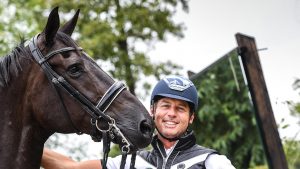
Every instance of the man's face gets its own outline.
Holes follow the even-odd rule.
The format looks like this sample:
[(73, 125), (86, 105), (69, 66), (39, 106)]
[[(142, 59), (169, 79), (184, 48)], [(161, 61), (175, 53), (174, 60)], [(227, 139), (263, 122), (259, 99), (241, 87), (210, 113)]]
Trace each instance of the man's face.
[(194, 116), (194, 114), (190, 115), (190, 108), (187, 102), (181, 100), (169, 98), (162, 98), (155, 104), (151, 111), (153, 113), (154, 119), (155, 124), (157, 128), (165, 137), (170, 138), (174, 138), (182, 135), (186, 130), (189, 124), (193, 122)]

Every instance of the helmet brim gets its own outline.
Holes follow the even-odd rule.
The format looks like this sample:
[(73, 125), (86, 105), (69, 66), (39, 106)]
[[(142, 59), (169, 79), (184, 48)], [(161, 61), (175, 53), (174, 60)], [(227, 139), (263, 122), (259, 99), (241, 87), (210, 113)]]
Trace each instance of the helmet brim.
[(159, 96), (171, 98), (181, 100), (188, 102), (188, 103), (194, 105), (192, 106), (196, 106), (192, 103), (194, 102), (184, 97), (178, 96), (179, 95), (167, 94), (156, 94), (156, 96)]

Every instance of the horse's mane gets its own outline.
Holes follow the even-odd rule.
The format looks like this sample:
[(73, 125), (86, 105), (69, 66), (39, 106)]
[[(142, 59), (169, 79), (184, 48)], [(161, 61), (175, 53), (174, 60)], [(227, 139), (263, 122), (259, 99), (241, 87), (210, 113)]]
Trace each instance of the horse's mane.
[(14, 74), (16, 77), (20, 71), (22, 71), (21, 65), (19, 60), (20, 56), (28, 55), (28, 53), (25, 48), (24, 46), (24, 42), (21, 42), (18, 46), (13, 49), (11, 53), (5, 56), (1, 57), (0, 58), (0, 87), (3, 87), (8, 86), (9, 83), (11, 79), (12, 74)]

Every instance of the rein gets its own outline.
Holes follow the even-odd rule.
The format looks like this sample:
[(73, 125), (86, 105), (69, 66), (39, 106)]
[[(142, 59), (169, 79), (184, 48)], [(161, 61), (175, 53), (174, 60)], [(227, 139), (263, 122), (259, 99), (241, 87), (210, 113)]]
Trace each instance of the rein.
[[(116, 124), (114, 119), (105, 113), (111, 104), (126, 87), (123, 82), (115, 82), (105, 93), (99, 101), (96, 106), (87, 98), (77, 90), (68, 82), (61, 76), (56, 73), (52, 68), (48, 62), (49, 59), (57, 54), (64, 52), (73, 51), (80, 51), (84, 50), (80, 47), (76, 48), (72, 47), (67, 47), (56, 50), (51, 52), (44, 56), (37, 46), (37, 40), (39, 34), (32, 38), (28, 45), (33, 56), (35, 60), (40, 66), (43, 70), (50, 82), (54, 85), (56, 90), (59, 95), (61, 101), (62, 101), (65, 112), (67, 111), (61, 96), (57, 88), (63, 89), (72, 96), (91, 117), (91, 125), (93, 126), (94, 130), (102, 132), (103, 136), (103, 153), (102, 168), (106, 169), (106, 165), (109, 151), (110, 151), (110, 145), (111, 141), (117, 136), (122, 137), (122, 143), (125, 144), (121, 147), (122, 155), (122, 159), (120, 168), (123, 169), (125, 165), (127, 155), (130, 151), (131, 142), (127, 139)], [(98, 126), (98, 122), (102, 117), (108, 125), (108, 129), (102, 129)], [(135, 158), (135, 152), (133, 152), (131, 163), (132, 168), (134, 168)], [(73, 126), (77, 131), (77, 129), (71, 120)], [(67, 113), (69, 118), (70, 118), (70, 113)], [(92, 136), (92, 138), (97, 138), (96, 136)]]

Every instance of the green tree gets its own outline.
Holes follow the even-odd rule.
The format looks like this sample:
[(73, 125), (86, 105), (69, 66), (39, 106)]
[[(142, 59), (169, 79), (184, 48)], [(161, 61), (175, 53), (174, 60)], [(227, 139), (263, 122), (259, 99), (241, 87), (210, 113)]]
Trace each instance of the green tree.
[(26, 1), (22, 0), (20, 1), (12, 0), (2, 0), (0, 8), (0, 44), (0, 56), (4, 55), (10, 51), (13, 47), (20, 43), (20, 40), (27, 39), (31, 37), (35, 34), (41, 31), (43, 27), (46, 22), (46, 15), (47, 14), (43, 13), (45, 6), (45, 1), (35, 0)]
[[(284, 144), (284, 148), (286, 156), (288, 163), (289, 168), (292, 169), (296, 169), (300, 168), (300, 141), (296, 139), (299, 136), (300, 130), (296, 131), (294, 138), (284, 138), (283, 140)], [(298, 124), (300, 127), (300, 102), (290, 101), (286, 101), (287, 104), (289, 108), (290, 112), (291, 115), (298, 119)], [(293, 86), (294, 90), (300, 95), (300, 79), (298, 78), (294, 81)], [(287, 125), (283, 127), (288, 127), (288, 125)]]
[[(53, 0), (53, 6), (59, 5), (68, 10), (78, 8), (82, 9), (82, 22), (78, 24), (81, 34), (79, 38), (84, 48), (90, 50), (89, 53), (96, 58), (108, 61), (112, 64), (112, 69), (109, 71), (114, 78), (125, 80), (131, 92), (136, 95), (137, 84), (140, 80), (141, 76), (149, 76), (153, 75), (158, 78), (162, 75), (172, 73), (180, 67), (170, 62), (156, 64), (151, 62), (146, 53), (137, 48), (137, 44), (151, 44), (160, 41), (165, 41), (167, 33), (180, 38), (183, 37), (182, 31), (184, 26), (177, 24), (172, 21), (172, 17), (177, 8), (178, 1), (174, 0), (155, 0), (153, 1), (139, 0), (128, 1), (124, 0), (108, 0), (83, 2), (70, 3), (66, 1), (62, 2), (58, 0)], [(147, 89), (151, 88), (147, 82), (142, 85)], [(182, 0), (184, 6), (186, 10), (186, 2)]]
[(251, 101), (249, 97), (249, 91), (247, 85), (245, 84), (238, 57), (236, 50), (233, 50), (215, 63), (197, 74), (191, 77), (195, 84), (198, 90), (200, 107), (192, 127), (197, 135), (197, 142), (204, 146), (213, 148), (226, 155), (232, 162), (236, 168), (248, 169), (265, 163), (264, 158), (264, 153), (257, 127), (254, 112)]
[[(83, 48), (93, 57), (102, 61), (97, 62), (100, 64), (108, 63), (110, 67), (108, 71), (116, 79), (124, 80), (132, 93), (136, 95), (137, 84), (141, 84), (144, 89), (145, 93), (139, 92), (141, 98), (148, 94), (148, 90), (151, 88), (150, 81), (146, 81), (144, 77), (153, 76), (158, 79), (165, 74), (176, 73), (182, 68), (170, 61), (164, 62), (152, 62), (147, 54), (147, 50), (151, 50), (157, 41), (166, 41), (167, 36), (174, 36), (182, 39), (184, 27), (182, 23), (175, 23), (172, 19), (181, 4), (183, 10), (188, 11), (188, 6), (186, 0), (176, 1), (178, 0), (134, 0), (130, 1), (124, 0), (105, 0), (83, 1), (69, 1), (51, 0), (47, 1), (35, 0), (17, 0), (5, 0), (5, 6), (16, 10), (2, 10), (2, 16), (13, 11), (13, 13), (6, 25), (2, 32), (9, 33), (13, 40), (18, 42), (20, 36), (25, 29), (30, 38), (32, 36), (41, 30), (46, 18), (48, 11), (55, 6), (60, 6), (60, 11), (63, 15), (62, 20), (67, 20), (69, 12), (77, 9), (81, 10), (80, 18), (76, 29), (77, 33), (75, 37)], [(7, 47), (7, 40), (1, 43), (2, 48)], [(21, 30), (16, 30), (17, 25), (21, 25)], [(1, 25), (5, 22), (0, 21)]]
[[(300, 102), (291, 101), (287, 101), (287, 103), (289, 107), (292, 117), (293, 116), (298, 119), (298, 123), (300, 126)], [(294, 90), (298, 92), (299, 96), (300, 96), (300, 79), (298, 78), (294, 81), (293, 86)]]
[[(166, 74), (177, 74), (181, 67), (169, 61), (165, 62), (152, 62), (146, 52), (154, 47), (156, 42), (162, 41), (166, 41), (168, 36), (174, 36), (182, 39), (184, 27), (182, 23), (176, 23), (172, 20), (174, 15), (181, 6), (184, 11), (188, 12), (188, 5), (186, 0), (119, 0), (70, 1), (50, 0), (46, 1), (38, 0), (2, 0), (0, 10), (0, 43), (1, 55), (5, 55), (14, 46), (20, 43), (20, 39), (29, 39), (37, 33), (42, 31), (49, 12), (54, 6), (60, 6), (61, 23), (67, 20), (71, 12), (80, 9), (80, 17), (75, 32), (74, 37), (84, 49), (89, 54), (101, 65), (109, 64), (107, 71), (116, 79), (125, 81), (130, 91), (134, 94), (138, 95), (140, 99), (144, 99), (151, 87), (151, 76), (158, 79)], [(53, 145), (65, 145), (59, 143), (56, 136), (49, 142)], [(136, 92), (139, 87), (144, 89)], [(70, 153), (74, 150), (67, 148)]]
[(296, 139), (285, 139), (284, 142), (284, 149), (288, 164), (289, 168), (292, 169), (299, 169), (300, 167), (300, 141)]

